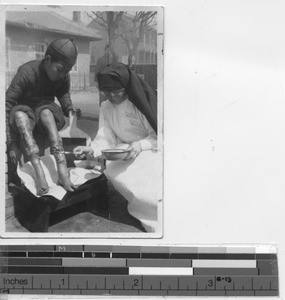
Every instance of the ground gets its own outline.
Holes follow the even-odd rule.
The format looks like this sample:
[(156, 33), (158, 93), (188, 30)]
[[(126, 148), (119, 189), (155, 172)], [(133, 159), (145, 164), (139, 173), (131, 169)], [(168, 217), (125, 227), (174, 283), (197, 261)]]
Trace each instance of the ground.
[[(109, 189), (108, 193), (110, 201), (110, 218), (99, 216), (83, 210), (82, 207), (77, 207), (78, 211), (75, 212), (71, 209), (64, 211), (64, 218), (59, 216), (56, 223), (49, 227), (49, 232), (140, 232), (143, 231), (139, 222), (127, 213), (127, 202), (120, 194), (115, 191), (110, 183), (107, 184)], [(99, 101), (98, 92), (95, 88), (91, 90), (83, 92), (72, 93), (71, 95), (73, 104), (81, 109), (82, 113), (82, 117), (78, 120), (77, 127), (83, 131), (92, 138), (96, 135), (98, 126), (99, 108)], [(22, 227), (15, 217), (11, 216), (6, 222), (6, 232), (23, 232), (28, 231)]]

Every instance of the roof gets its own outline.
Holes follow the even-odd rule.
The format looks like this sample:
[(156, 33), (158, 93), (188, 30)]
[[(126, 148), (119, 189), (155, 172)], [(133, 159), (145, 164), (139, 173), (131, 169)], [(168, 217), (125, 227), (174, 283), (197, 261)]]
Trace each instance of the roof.
[(59, 33), (60, 34), (69, 35), (86, 38), (93, 41), (101, 40), (102, 38), (98, 30), (91, 29), (84, 25), (80, 23), (75, 22), (65, 18), (53, 12), (47, 11), (30, 11), (26, 12), (18, 11), (6, 11), (6, 25), (12, 25), (30, 29), (46, 31)]

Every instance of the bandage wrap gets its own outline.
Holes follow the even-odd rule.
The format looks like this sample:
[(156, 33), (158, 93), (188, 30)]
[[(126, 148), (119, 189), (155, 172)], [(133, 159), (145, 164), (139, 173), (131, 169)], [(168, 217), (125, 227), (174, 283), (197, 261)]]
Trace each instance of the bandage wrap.
[(31, 156), (37, 155), (39, 153), (39, 149), (33, 136), (29, 118), (26, 113), (25, 113), (21, 111), (17, 111), (15, 115), (15, 122), (23, 141), (25, 151), (26, 155)]
[(66, 164), (66, 160), (62, 143), (62, 141), (61, 137), (58, 136), (58, 140), (56, 142), (52, 142), (50, 146), (50, 152), (55, 158), (57, 163), (64, 164)]

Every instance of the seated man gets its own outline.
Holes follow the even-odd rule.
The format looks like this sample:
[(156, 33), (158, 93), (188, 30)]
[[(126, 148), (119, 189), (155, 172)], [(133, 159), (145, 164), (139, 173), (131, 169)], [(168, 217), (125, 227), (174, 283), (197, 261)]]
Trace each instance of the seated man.
[[(74, 191), (74, 187), (69, 178), (66, 161), (61, 139), (58, 132), (65, 126), (65, 120), (63, 115), (68, 116), (80, 111), (73, 107), (70, 97), (70, 80), (69, 73), (76, 61), (77, 57), (77, 49), (72, 39), (64, 38), (53, 41), (48, 47), (43, 60), (36, 60), (25, 63), (19, 68), (6, 93), (6, 116), (7, 138), (8, 152), (12, 163), (16, 165), (20, 158), (19, 144), (17, 144), (19, 135), (24, 147), (24, 151), (34, 168), (37, 193), (39, 195), (43, 195), (47, 193), (49, 189), (41, 163), (39, 156), (39, 148), (35, 141), (33, 133), (36, 130), (48, 138), (50, 145), (50, 152), (55, 158), (57, 165), (59, 181), (66, 191)], [(54, 103), (55, 96), (59, 100), (61, 107)]]

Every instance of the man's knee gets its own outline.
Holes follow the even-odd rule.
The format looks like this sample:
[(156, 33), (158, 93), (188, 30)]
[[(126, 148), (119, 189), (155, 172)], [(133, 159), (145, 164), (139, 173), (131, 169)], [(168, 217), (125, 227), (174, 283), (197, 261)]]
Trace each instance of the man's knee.
[(25, 112), (21, 111), (16, 111), (14, 115), (14, 123), (17, 129), (21, 131), (26, 130), (32, 130), (30, 120), (28, 116)]
[(22, 120), (27, 120), (29, 119), (27, 114), (25, 112), (21, 111), (17, 111), (16, 113), (15, 111), (15, 119), (16, 121), (19, 120), (17, 121)]
[(9, 123), (12, 129), (17, 131), (22, 127), (27, 127), (32, 130), (33, 130), (36, 124), (36, 118), (33, 110), (29, 107), (25, 105), (17, 105), (12, 108), (12, 109), (9, 115)]
[(43, 121), (43, 119), (46, 120), (51, 118), (55, 118), (53, 116), (53, 114), (50, 109), (46, 108), (47, 109), (43, 109), (40, 113), (40, 117)]

